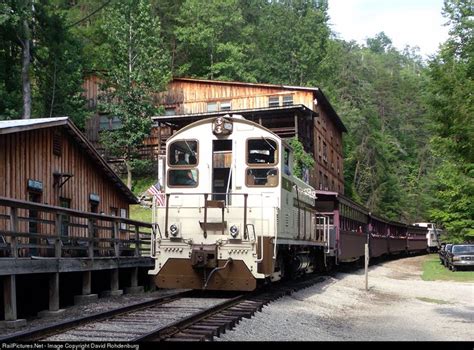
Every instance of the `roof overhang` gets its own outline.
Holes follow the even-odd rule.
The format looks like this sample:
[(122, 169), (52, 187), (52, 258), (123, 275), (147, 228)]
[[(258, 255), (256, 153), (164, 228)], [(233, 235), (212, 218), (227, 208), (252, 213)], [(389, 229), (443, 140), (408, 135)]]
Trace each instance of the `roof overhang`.
[(277, 107), (271, 107), (225, 111), (198, 113), (167, 116), (156, 116), (152, 117), (152, 120), (157, 123), (161, 123), (181, 128), (193, 122), (204, 119), (227, 115), (231, 116), (234, 115), (240, 115), (247, 119), (262, 118), (275, 118), (293, 116), (298, 116), (303, 117), (308, 116), (313, 118), (319, 116), (315, 112), (301, 104), (300, 105), (296, 105)]

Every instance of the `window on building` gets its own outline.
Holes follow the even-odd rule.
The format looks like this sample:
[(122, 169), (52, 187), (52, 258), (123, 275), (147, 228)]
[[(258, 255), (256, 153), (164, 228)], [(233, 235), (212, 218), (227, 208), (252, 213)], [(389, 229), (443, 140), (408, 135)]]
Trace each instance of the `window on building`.
[(328, 158), (327, 145), (324, 141), (323, 143), (323, 159), (327, 164)]
[(120, 128), (122, 124), (120, 118), (116, 116), (112, 116), (102, 115), (104, 116), (100, 116), (99, 123), (99, 130), (114, 130)]
[[(120, 211), (120, 217), (124, 219), (128, 218), (127, 211), (127, 209), (123, 208), (121, 208)], [(123, 223), (121, 223), (120, 228), (122, 230), (126, 230), (127, 228), (127, 224)]]
[(53, 134), (53, 154), (57, 156), (61, 156), (62, 152), (61, 134), (59, 130), (55, 130)]
[(176, 115), (176, 108), (174, 107), (168, 107), (170, 108), (165, 108), (165, 115), (167, 116), (171, 116)]
[(208, 102), (207, 105), (207, 111), (210, 112), (217, 112), (218, 110), (218, 103), (216, 102)]
[(280, 97), (278, 96), (270, 96), (269, 99), (269, 107), (279, 107), (280, 103)]
[(340, 159), (341, 158), (337, 157), (337, 164), (336, 162), (337, 168), (337, 174), (340, 174)]
[(285, 95), (287, 96), (283, 96), (283, 106), (288, 106), (293, 105), (293, 95)]
[(223, 111), (230, 111), (231, 109), (231, 101), (223, 101), (221, 102), (220, 103), (220, 110)]
[(326, 175), (324, 175), (324, 190), (326, 190), (327, 192), (329, 183), (328, 179), (328, 176)]

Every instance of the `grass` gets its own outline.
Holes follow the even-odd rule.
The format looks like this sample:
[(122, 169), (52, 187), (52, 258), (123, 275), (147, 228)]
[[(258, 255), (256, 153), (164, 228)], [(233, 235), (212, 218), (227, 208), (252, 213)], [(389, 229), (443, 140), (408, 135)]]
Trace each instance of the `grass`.
[(438, 299), (435, 299), (423, 297), (417, 297), (418, 300), (430, 303), (438, 304), (440, 305), (447, 304), (451, 304), (450, 302)]
[(140, 205), (131, 205), (130, 208), (130, 219), (150, 223), (152, 223), (152, 210), (151, 208), (143, 207)]
[(452, 272), (447, 268), (440, 264), (439, 259), (437, 254), (432, 254), (427, 257), (429, 258), (423, 263), (423, 270), (422, 279), (428, 281), (443, 280), (447, 281), (466, 282), (474, 282), (474, 270), (465, 270)]

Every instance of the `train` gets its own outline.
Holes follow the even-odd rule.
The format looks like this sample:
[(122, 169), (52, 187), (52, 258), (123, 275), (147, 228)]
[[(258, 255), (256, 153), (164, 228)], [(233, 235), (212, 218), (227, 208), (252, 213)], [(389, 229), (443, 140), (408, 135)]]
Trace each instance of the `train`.
[(413, 225), (427, 228), (428, 230), (427, 235), (426, 233), (427, 244), (427, 248), (429, 252), (436, 252), (439, 250), (441, 242), (440, 243), (441, 235), (444, 234), (444, 233), (442, 229), (438, 227), (435, 223), (430, 223), (423, 222), (419, 223), (413, 223)]
[(337, 192), (316, 190), (293, 174), (294, 154), (289, 142), (261, 125), (237, 115), (227, 115), (197, 121), (182, 128), (166, 141), (166, 175), (164, 179), (165, 206), (156, 208), (154, 223), (157, 228), (153, 239), (151, 253), (156, 265), (149, 272), (158, 288), (176, 288), (210, 290), (253, 291), (260, 285), (304, 274), (332, 269), (336, 265), (356, 261), (363, 258), (367, 243), (371, 258), (388, 255), (424, 252), (427, 248), (427, 228), (390, 221), (372, 214), (365, 208)]

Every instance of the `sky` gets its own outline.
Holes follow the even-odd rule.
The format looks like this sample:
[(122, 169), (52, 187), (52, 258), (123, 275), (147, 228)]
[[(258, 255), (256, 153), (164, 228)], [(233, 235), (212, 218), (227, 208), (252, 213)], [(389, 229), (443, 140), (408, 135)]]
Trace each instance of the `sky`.
[(331, 28), (341, 38), (347, 41), (355, 40), (359, 43), (365, 43), (366, 38), (374, 37), (378, 33), (382, 31), (392, 40), (392, 45), (401, 50), (407, 45), (420, 47), (420, 55), (426, 58), (436, 52), (440, 43), (444, 42), (448, 37), (448, 27), (442, 25), (446, 22), (446, 18), (442, 16), (443, 0), (329, 0), (329, 12)]

